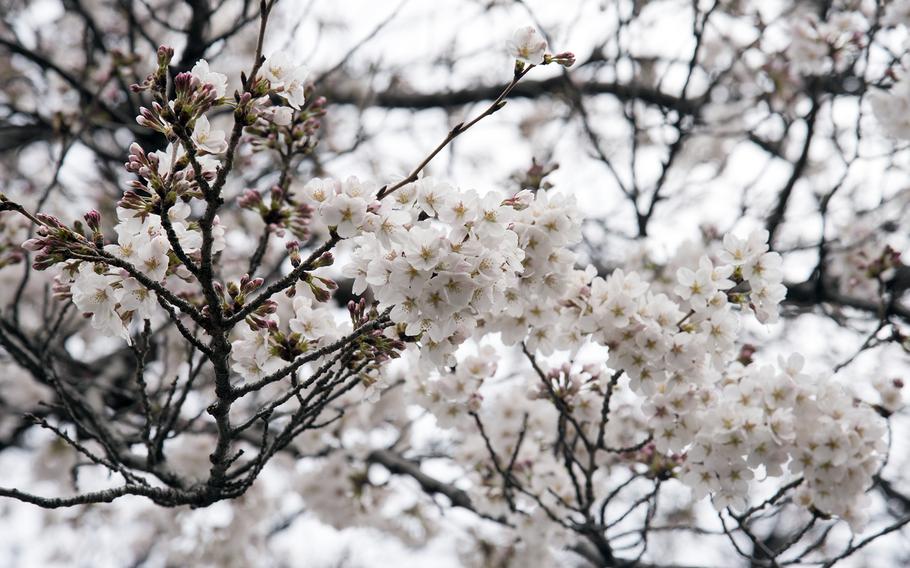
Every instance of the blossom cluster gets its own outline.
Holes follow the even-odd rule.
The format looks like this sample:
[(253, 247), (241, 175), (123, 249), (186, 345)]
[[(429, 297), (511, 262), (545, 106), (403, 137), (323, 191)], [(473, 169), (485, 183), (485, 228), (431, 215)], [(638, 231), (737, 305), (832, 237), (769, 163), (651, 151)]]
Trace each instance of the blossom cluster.
[(541, 289), (562, 283), (559, 272), (569, 254), (558, 247), (571, 242), (578, 229), (567, 201), (541, 193), (524, 192), (506, 200), (492, 192), (482, 196), (471, 190), (461, 192), (430, 177), (400, 188), (389, 205), (384, 201), (369, 226), (373, 233), (354, 238), (354, 259), (345, 269), (345, 275), (354, 278), (354, 291), (359, 294), (370, 285), (381, 309), (390, 308), (392, 321), (400, 325), (407, 336), (420, 339), (422, 356), (432, 365), (452, 365), (455, 348), (472, 334), (481, 321), (508, 313), (521, 314), (522, 303), (533, 299), (522, 297), (522, 290)]
[(865, 18), (854, 12), (837, 12), (822, 22), (815, 13), (796, 18), (790, 27), (791, 41), (787, 49), (786, 54), (792, 66), (797, 72), (809, 75), (818, 75), (835, 72), (842, 72), (847, 69), (855, 55), (859, 53), (861, 45), (860, 40), (867, 24)]
[[(306, 286), (298, 284), (296, 293), (292, 301), (291, 314), (285, 330), (281, 330), (281, 320), (273, 314), (263, 318), (249, 317), (246, 323), (236, 328), (236, 336), (232, 343), (231, 357), (233, 370), (246, 379), (259, 379), (280, 370), (297, 356), (310, 352), (336, 340), (350, 330), (350, 325), (339, 324), (332, 309), (308, 296)], [(241, 286), (240, 294), (248, 293), (254, 288)]]
[(354, 175), (343, 181), (332, 179), (315, 178), (306, 183), (303, 187), (292, 187), (291, 196), (298, 202), (311, 207), (316, 211), (319, 220), (343, 239), (353, 237), (365, 231), (373, 232), (378, 230), (378, 235), (385, 239), (400, 223), (403, 217), (393, 213), (391, 220), (387, 216), (390, 210), (378, 211), (376, 207), (382, 207), (376, 200), (378, 188), (373, 182), (362, 182)]
[[(686, 473), (681, 478), (695, 487), (697, 495), (713, 491), (716, 505), (744, 509), (753, 469), (763, 466), (768, 475), (781, 475), (781, 466), (789, 461), (791, 472), (802, 472), (806, 479), (802, 502), (857, 524), (861, 522), (862, 498), (881, 455), (881, 426), (870, 406), (853, 408), (852, 399), (840, 385), (812, 381), (799, 373), (800, 358), (791, 358), (786, 372), (775, 379), (773, 369), (749, 367), (744, 378), (733, 380), (727, 375), (729, 362), (734, 360), (739, 323), (734, 308), (753, 313), (760, 322), (772, 322), (778, 317), (778, 305), (785, 295), (779, 254), (767, 251), (767, 231), (754, 231), (745, 240), (728, 233), (716, 262), (703, 255), (696, 270), (679, 267), (674, 297), (648, 294), (648, 287), (636, 275), (616, 272), (606, 279), (592, 282), (589, 304), (592, 311), (585, 318), (597, 341), (612, 348), (610, 365), (623, 370), (629, 376), (631, 389), (646, 398), (643, 408), (659, 451), (686, 455)], [(818, 446), (845, 437), (835, 461), (828, 463), (826, 453), (811, 454)], [(809, 414), (817, 418), (816, 422), (801, 422)], [(793, 396), (786, 409), (782, 397)]]
[[(625, 456), (659, 470), (674, 471), (700, 497), (711, 493), (716, 506), (745, 510), (755, 472), (763, 469), (767, 476), (802, 475), (799, 503), (861, 525), (865, 490), (883, 454), (881, 421), (871, 406), (856, 403), (842, 386), (801, 373), (802, 358), (793, 355), (781, 368), (736, 362), (740, 320), (752, 313), (760, 322), (775, 322), (784, 293), (780, 256), (767, 250), (768, 232), (756, 230), (744, 238), (728, 233), (719, 252), (699, 257), (695, 267), (679, 266), (669, 293), (657, 292), (638, 273), (615, 270), (605, 278), (588, 271), (576, 271), (554, 289), (561, 290), (552, 306), (533, 300), (519, 311), (522, 318), (551, 308), (551, 316), (540, 321), (540, 328), (566, 340), (558, 348), (577, 349), (587, 341), (610, 349), (605, 366), (620, 372), (641, 403), (641, 417), (627, 411), (605, 431), (608, 448), (641, 448)], [(483, 384), (496, 369), (482, 352), (447, 375), (425, 381), (417, 390), (417, 400), (433, 413), (441, 427), (469, 430), (471, 412), (487, 418), (486, 438), (499, 456), (513, 456), (514, 473), (541, 502), (553, 507), (574, 502), (570, 479), (558, 464), (545, 456), (552, 456), (555, 413), (513, 395), (486, 397)], [(557, 408), (568, 410), (587, 437), (596, 438), (609, 378), (600, 367), (573, 368), (565, 365), (548, 371), (542, 381), (531, 378), (530, 401), (558, 401)], [(494, 514), (507, 512), (505, 489), (495, 475), (477, 478), (479, 495)], [(485, 443), (464, 440), (459, 451), (467, 461), (491, 463)], [(652, 446), (642, 446), (644, 432), (651, 432)], [(614, 429), (618, 423), (630, 427), (622, 437)], [(528, 347), (535, 334), (533, 328), (527, 336)], [(884, 401), (895, 397), (885, 388)], [(610, 463), (606, 453), (597, 463)], [(528, 329), (514, 335), (520, 341)], [(532, 501), (525, 511), (536, 510)]]
[(787, 469), (791, 477), (803, 477), (795, 499), (800, 505), (842, 518), (858, 529), (864, 524), (868, 498), (865, 492), (884, 454), (884, 424), (870, 406), (856, 403), (847, 390), (825, 378), (815, 378), (802, 372), (802, 356), (794, 355), (780, 361), (779, 370), (770, 365), (734, 365), (713, 390), (664, 393), (655, 396), (648, 405), (656, 421), (673, 424), (669, 429), (689, 429), (685, 442), (691, 441), (680, 478), (692, 487), (697, 497), (712, 494), (716, 508), (729, 507), (745, 510), (749, 483), (756, 470), (763, 469), (767, 476), (781, 477)]
[(300, 110), (305, 102), (305, 86), (309, 72), (306, 66), (293, 64), (286, 52), (280, 51), (274, 54), (265, 61), (263, 65), (264, 76), (269, 82), (272, 89), (276, 91), (278, 95), (285, 99), (292, 108)]
[(900, 225), (891, 220), (869, 216), (851, 219), (849, 224), (840, 229), (842, 236), (837, 247), (832, 247), (826, 258), (827, 264), (826, 272), (841, 293), (857, 297), (872, 298), (879, 297), (897, 278), (904, 267), (900, 251), (908, 245), (908, 239), (899, 231), (893, 230)]
[(869, 100), (874, 115), (877, 120), (878, 124), (889, 137), (899, 140), (905, 140), (910, 138), (910, 76), (904, 74), (887, 90), (873, 88), (869, 94)]
[[(172, 141), (165, 149), (147, 153), (138, 144), (132, 143), (126, 169), (137, 176), (117, 206), (116, 243), (104, 245), (102, 250), (134, 267), (152, 282), (163, 283), (171, 274), (186, 280), (191, 275), (183, 259), (198, 260), (204, 238), (198, 222), (191, 219), (193, 199), (203, 198), (200, 182), (212, 182), (221, 163), (217, 156), (229, 148), (225, 132), (213, 127), (204, 113), (225, 97), (228, 81), (226, 75), (213, 71), (205, 60), (199, 60), (190, 71), (175, 78), (175, 98), (166, 104), (155, 103), (149, 108), (143, 108), (137, 120), (139, 124), (162, 132)], [(76, 307), (91, 317), (93, 327), (103, 332), (129, 339), (128, 324), (132, 318), (149, 319), (155, 312), (158, 296), (125, 270), (116, 269), (103, 262), (76, 262), (68, 262), (59, 292), (71, 296)], [(264, 73), (272, 88), (297, 108), (303, 103), (303, 83), (306, 78), (305, 68), (289, 65), (284, 55), (278, 54), (266, 61)], [(298, 236), (306, 236), (310, 211), (299, 207), (278, 219)], [(225, 248), (224, 229), (216, 215), (211, 228), (211, 252), (217, 253)], [(249, 368), (271, 367), (262, 356), (242, 358), (238, 366)], [(32, 239), (28, 248), (44, 251), (50, 250), (47, 239)], [(177, 141), (182, 120), (193, 127), (187, 139)], [(159, 65), (168, 63), (174, 52), (165, 49), (158, 52)], [(151, 76), (139, 89), (155, 88), (155, 77)], [(100, 238), (97, 219), (85, 218)], [(270, 105), (265, 95), (258, 103), (264, 110)]]
[[(131, 318), (150, 319), (157, 309), (157, 295), (123, 270), (110, 270), (100, 263), (82, 262), (69, 285), (74, 304), (84, 313), (91, 314), (93, 327), (128, 339), (127, 324)], [(158, 215), (151, 214), (141, 215), (135, 210), (120, 206), (117, 210), (119, 222), (115, 227), (118, 238), (117, 243), (105, 245), (106, 251), (140, 269), (145, 276), (156, 282), (161, 282), (170, 274), (186, 275), (185, 267), (171, 260), (172, 248)], [(189, 254), (197, 252), (202, 243), (202, 235), (189, 221), (190, 205), (179, 201), (167, 211), (169, 222), (183, 250)], [(222, 228), (212, 249), (219, 250), (224, 248)]]
[(480, 390), (485, 380), (494, 376), (496, 372), (498, 354), (492, 346), (484, 346), (475, 354), (462, 358), (453, 370), (444, 374), (434, 373), (421, 380), (416, 381), (411, 385), (413, 398), (433, 414), (439, 426), (445, 428), (459, 428), (467, 425), (470, 413), (479, 411), (483, 402)]
[(570, 248), (581, 240), (581, 217), (573, 197), (555, 193), (538, 191), (534, 200), (527, 203), (513, 223), (512, 229), (518, 236), (518, 245), (524, 253), (523, 268), (516, 286), (505, 293), (505, 310), (491, 313), (484, 320), (486, 330), (500, 333), (505, 344), (510, 345), (527, 340), (528, 347), (547, 355), (558, 349), (574, 350), (582, 340), (572, 322), (573, 312), (565, 309), (564, 301), (581, 288), (585, 279), (591, 276), (591, 270), (581, 271), (574, 269), (576, 255)]

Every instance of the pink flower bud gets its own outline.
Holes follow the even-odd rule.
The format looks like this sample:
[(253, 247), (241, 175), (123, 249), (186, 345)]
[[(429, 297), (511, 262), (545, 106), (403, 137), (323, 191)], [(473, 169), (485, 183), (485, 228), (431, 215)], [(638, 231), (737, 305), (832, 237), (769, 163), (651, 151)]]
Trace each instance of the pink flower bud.
[(44, 249), (46, 245), (44, 239), (34, 238), (25, 241), (21, 246), (25, 249), (31, 251), (38, 251)]
[(100, 226), (101, 216), (98, 211), (93, 209), (85, 214), (84, 218), (88, 227), (94, 232), (100, 231)]
[(574, 53), (570, 52), (563, 52), (552, 56), (552, 61), (567, 68), (572, 66), (575, 64), (576, 60)]

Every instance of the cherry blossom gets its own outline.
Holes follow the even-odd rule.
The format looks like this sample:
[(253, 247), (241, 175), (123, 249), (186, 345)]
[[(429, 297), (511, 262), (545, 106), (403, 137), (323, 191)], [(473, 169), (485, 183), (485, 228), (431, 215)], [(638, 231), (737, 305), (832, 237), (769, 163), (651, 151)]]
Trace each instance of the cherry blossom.
[(264, 76), (271, 84), (272, 88), (294, 108), (299, 110), (305, 103), (304, 93), (305, 83), (309, 73), (306, 66), (292, 64), (289, 56), (286, 52), (278, 51), (268, 58), (263, 65)]
[(199, 59), (190, 71), (202, 84), (209, 84), (213, 86), (217, 97), (220, 98), (226, 96), (227, 82), (227, 76), (223, 74), (211, 70), (208, 62), (204, 59)]
[(544, 62), (544, 57), (547, 47), (547, 42), (538, 32), (535, 27), (530, 26), (517, 29), (512, 37), (507, 43), (509, 54), (517, 59), (530, 64), (540, 64)]
[(224, 131), (220, 130), (211, 130), (211, 126), (209, 120), (204, 116), (200, 116), (196, 121), (192, 135), (192, 139), (199, 149), (212, 154), (221, 154), (227, 150), (227, 143)]

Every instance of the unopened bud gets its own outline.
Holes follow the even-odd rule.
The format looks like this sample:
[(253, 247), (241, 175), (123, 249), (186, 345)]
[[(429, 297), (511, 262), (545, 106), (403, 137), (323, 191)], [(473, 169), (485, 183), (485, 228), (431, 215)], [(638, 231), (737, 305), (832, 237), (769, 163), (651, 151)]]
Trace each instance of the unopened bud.
[(25, 249), (33, 252), (42, 250), (45, 248), (46, 244), (44, 239), (37, 238), (33, 238), (25, 241), (21, 246)]
[(159, 66), (165, 66), (169, 65), (172, 58), (174, 54), (174, 49), (170, 47), (162, 45), (158, 47), (157, 52), (157, 61)]
[(194, 82), (199, 81), (191, 73), (187, 72), (177, 74), (174, 78), (174, 85), (175, 91), (178, 95), (183, 94), (185, 95), (195, 88)]
[(277, 310), (277, 302), (271, 300), (267, 300), (263, 305), (256, 309), (256, 313), (262, 315), (267, 315), (275, 313)]
[(302, 261), (299, 250), (299, 244), (297, 240), (292, 240), (287, 242), (286, 246), (292, 266), (296, 268), (300, 265)]
[(247, 284), (242, 287), (242, 291), (245, 295), (256, 290), (261, 287), (264, 282), (264, 278), (256, 278), (248, 281)]
[(567, 68), (573, 66), (577, 60), (573, 52), (562, 52), (555, 55), (545, 55), (544, 60), (544, 64), (552, 63), (556, 63)]
[(277, 185), (273, 185), (270, 190), (270, 196), (273, 210), (283, 199), (283, 191), (281, 187)]
[(312, 281), (308, 281), (307, 283), (316, 301), (321, 302), (327, 302), (331, 297), (330, 292), (316, 285)]
[(60, 228), (64, 227), (63, 223), (55, 216), (43, 213), (36, 213), (35, 216), (37, 219), (49, 227)]
[(100, 223), (101, 217), (98, 211), (93, 209), (85, 214), (84, 217), (87, 225), (92, 232), (96, 233), (100, 231)]
[(320, 256), (314, 263), (314, 267), (320, 267), (331, 266), (334, 262), (334, 256), (331, 252), (327, 251)]
[(262, 202), (260, 194), (256, 191), (252, 189), (246, 189), (238, 200), (238, 204), (241, 208), (250, 209), (258, 207)]

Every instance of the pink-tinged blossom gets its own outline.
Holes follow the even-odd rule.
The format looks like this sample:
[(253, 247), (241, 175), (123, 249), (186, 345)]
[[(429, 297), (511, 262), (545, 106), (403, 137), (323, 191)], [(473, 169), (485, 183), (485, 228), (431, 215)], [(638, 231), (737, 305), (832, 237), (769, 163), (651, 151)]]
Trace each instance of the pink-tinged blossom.
[(221, 130), (212, 130), (208, 118), (203, 115), (197, 118), (192, 135), (192, 139), (198, 148), (206, 152), (213, 154), (220, 154), (226, 151), (228, 147), (225, 131)]
[(545, 54), (547, 49), (547, 42), (534, 27), (528, 26), (517, 29), (507, 44), (509, 54), (516, 59), (535, 65), (543, 63)]
[(214, 88), (216, 96), (219, 98), (225, 97), (227, 86), (227, 76), (223, 74), (211, 71), (208, 62), (204, 59), (199, 59), (191, 70), (191, 74), (197, 78), (203, 84), (211, 84)]
[(298, 65), (291, 63), (289, 56), (284, 52), (276, 52), (264, 62), (262, 69), (263, 75), (270, 83), (272, 88), (295, 109), (300, 110), (305, 103), (305, 85), (309, 72), (305, 65)]
[(122, 281), (121, 288), (120, 308), (125, 312), (134, 312), (139, 319), (151, 319), (158, 308), (157, 296), (154, 292), (146, 288), (134, 278), (127, 278)]
[(116, 309), (122, 294), (122, 290), (113, 286), (121, 279), (112, 275), (97, 273), (91, 263), (82, 263), (71, 286), (73, 302), (80, 311), (91, 315), (91, 321), (92, 327), (106, 335), (118, 336), (124, 339), (129, 339), (129, 335)]

